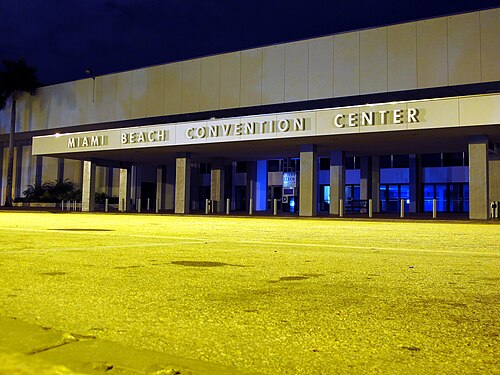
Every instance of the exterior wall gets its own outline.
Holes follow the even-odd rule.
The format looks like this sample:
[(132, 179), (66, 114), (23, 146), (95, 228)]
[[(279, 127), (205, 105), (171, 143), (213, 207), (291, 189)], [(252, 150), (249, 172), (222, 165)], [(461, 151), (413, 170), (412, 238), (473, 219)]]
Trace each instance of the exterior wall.
[(489, 160), (489, 182), (490, 186), (489, 187), (490, 201), (500, 201), (500, 159), (496, 160)]
[[(346, 33), (325, 37), (212, 56), (114, 74), (40, 88), (35, 97), (27, 95), (19, 102), (18, 132), (155, 116), (290, 102), (364, 94), (495, 81), (500, 80), (500, 8), (494, 9)], [(9, 111), (1, 111), (0, 116), (0, 133), (8, 132)]]

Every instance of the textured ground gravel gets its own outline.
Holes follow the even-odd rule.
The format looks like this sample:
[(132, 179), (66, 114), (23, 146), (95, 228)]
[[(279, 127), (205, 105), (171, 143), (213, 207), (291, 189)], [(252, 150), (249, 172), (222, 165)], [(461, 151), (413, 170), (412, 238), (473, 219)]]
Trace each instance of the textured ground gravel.
[(485, 223), (339, 220), (321, 219), (236, 218), (232, 217), (0, 212), (0, 315), (78, 335), (95, 337), (125, 345), (267, 374), (400, 373), (499, 373), (500, 225)]

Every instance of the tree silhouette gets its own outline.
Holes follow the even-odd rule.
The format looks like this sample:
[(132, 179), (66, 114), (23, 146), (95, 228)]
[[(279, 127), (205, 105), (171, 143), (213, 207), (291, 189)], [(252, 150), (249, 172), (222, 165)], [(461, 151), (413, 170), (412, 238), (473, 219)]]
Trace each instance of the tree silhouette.
[(10, 131), (9, 136), (9, 150), (7, 176), (6, 189), (6, 196), (4, 206), (7, 207), (12, 206), (12, 186), (14, 151), (14, 141), (16, 117), (16, 104), (18, 99), (24, 92), (28, 92), (34, 96), (36, 90), (40, 85), (36, 77), (36, 68), (27, 65), (23, 58), (17, 61), (3, 60), (4, 70), (0, 72), (0, 110), (5, 108), (10, 98), (11, 106)]

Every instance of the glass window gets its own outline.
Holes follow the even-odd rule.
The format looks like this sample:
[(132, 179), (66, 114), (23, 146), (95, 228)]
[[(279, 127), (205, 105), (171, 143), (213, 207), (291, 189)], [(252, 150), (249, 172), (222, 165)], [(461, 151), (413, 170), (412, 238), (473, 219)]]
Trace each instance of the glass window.
[(392, 167), (395, 168), (408, 168), (409, 166), (409, 155), (393, 155), (392, 160)]
[(441, 167), (442, 165), (441, 160), (441, 156), (440, 152), (435, 154), (425, 154), (421, 155), (422, 165), (422, 167)]
[(346, 157), (345, 160), (345, 169), (350, 170), (360, 169), (359, 168), (359, 158), (357, 157)]
[(465, 153), (462, 152), (458, 153), (444, 153), (443, 156), (443, 166), (447, 167), (452, 166), (463, 166), (464, 164), (464, 154)]
[(281, 160), (269, 160), (268, 163), (268, 172), (279, 172), (280, 170), (280, 168)]
[(246, 173), (247, 171), (247, 163), (245, 162), (236, 162), (236, 173)]
[(329, 170), (330, 166), (330, 159), (328, 158), (320, 158), (320, 170)]
[(200, 174), (210, 174), (211, 172), (211, 164), (209, 163), (200, 163)]
[(391, 155), (383, 155), (385, 156), (380, 156), (379, 163), (379, 167), (382, 169), (392, 168), (392, 160)]

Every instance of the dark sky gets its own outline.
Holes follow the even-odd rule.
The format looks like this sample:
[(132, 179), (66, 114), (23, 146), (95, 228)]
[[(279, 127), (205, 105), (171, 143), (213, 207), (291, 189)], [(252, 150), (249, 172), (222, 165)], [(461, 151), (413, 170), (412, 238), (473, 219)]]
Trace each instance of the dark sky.
[(362, 0), (306, 0), (302, 1), (292, 0), (275, 1), (270, 0), (101, 0), (0, 0), (0, 59), (13, 59), (24, 58), (28, 64), (36, 67), (39, 80), (46, 84), (62, 82), (86, 77), (85, 69), (90, 68), (98, 75), (191, 58), (318, 36), (344, 31), (500, 6), (500, 0), (470, 0), (430, 1), (414, 0), (384, 1)]

